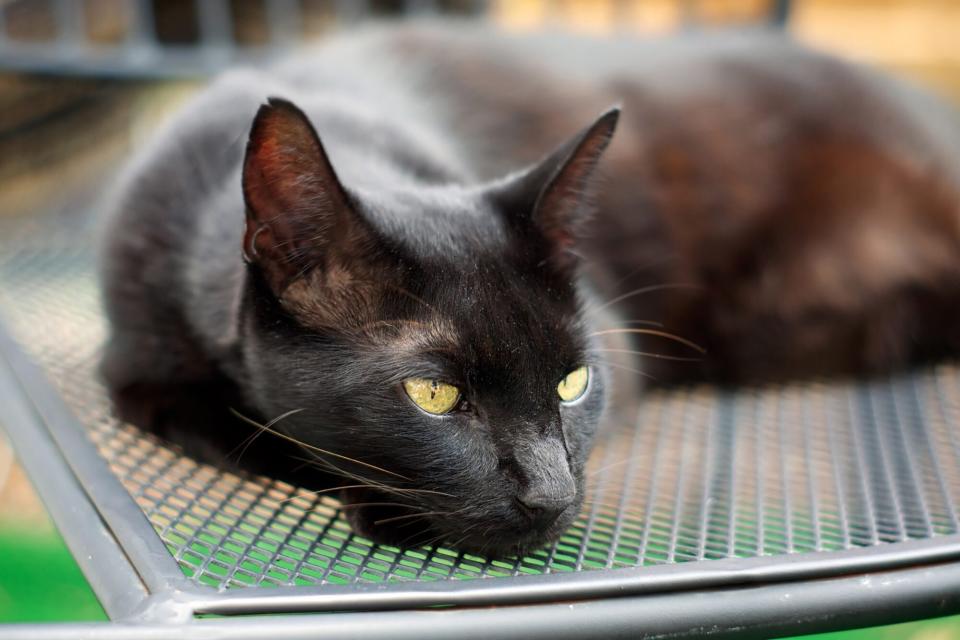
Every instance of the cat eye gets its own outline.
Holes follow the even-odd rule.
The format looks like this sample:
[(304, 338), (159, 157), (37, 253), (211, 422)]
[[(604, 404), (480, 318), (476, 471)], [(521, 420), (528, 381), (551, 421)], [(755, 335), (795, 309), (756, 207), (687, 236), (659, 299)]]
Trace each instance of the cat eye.
[(560, 382), (557, 387), (557, 391), (561, 401), (568, 403), (572, 402), (583, 396), (587, 388), (589, 380), (589, 368), (584, 365), (568, 373)]
[(456, 407), (461, 396), (460, 391), (457, 387), (434, 379), (418, 378), (411, 378), (403, 382), (403, 387), (406, 393), (413, 403), (428, 413), (438, 415), (446, 414)]

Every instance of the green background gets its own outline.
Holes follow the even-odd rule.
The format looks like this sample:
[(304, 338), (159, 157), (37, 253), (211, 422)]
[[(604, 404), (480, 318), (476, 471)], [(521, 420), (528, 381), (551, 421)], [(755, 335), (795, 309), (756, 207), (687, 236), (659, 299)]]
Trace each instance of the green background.
[(0, 622), (74, 621), (107, 620), (105, 614), (58, 533), (52, 527), (41, 530), (19, 527), (16, 523), (0, 522)]

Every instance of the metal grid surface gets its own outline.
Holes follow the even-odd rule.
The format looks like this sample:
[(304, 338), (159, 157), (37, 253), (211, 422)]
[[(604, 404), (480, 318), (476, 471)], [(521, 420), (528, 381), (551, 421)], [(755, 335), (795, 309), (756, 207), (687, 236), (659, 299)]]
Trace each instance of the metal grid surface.
[(136, 500), (191, 582), (224, 591), (235, 587), (431, 581), (567, 572), (850, 549), (960, 533), (960, 368), (952, 365), (860, 384), (815, 383), (729, 393), (706, 388), (650, 393), (636, 423), (612, 426), (592, 458), (587, 506), (581, 516), (556, 546), (510, 561), (492, 561), (439, 547), (399, 551), (353, 535), (332, 498), (264, 478), (240, 477), (191, 461), (134, 428), (114, 421), (94, 371), (104, 330), (96, 288), (91, 223), (86, 217), (0, 220), (0, 316), (22, 348), (41, 364), (118, 478)]

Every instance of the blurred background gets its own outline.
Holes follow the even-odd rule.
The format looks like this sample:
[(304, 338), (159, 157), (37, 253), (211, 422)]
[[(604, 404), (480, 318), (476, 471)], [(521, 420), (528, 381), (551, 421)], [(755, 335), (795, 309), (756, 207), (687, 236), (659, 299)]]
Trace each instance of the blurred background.
[[(263, 64), (302, 45), (371, 20), (396, 20), (439, 15), (487, 22), (509, 30), (534, 30), (546, 27), (598, 34), (618, 32), (647, 36), (679, 30), (716, 29), (747, 26), (780, 29), (810, 45), (905, 75), (960, 105), (960, 0), (0, 0), (0, 217), (51, 214), (65, 217), (90, 208), (130, 153), (149, 138), (159, 122), (215, 72), (236, 64)], [(7, 445), (0, 424), (0, 621), (105, 619), (102, 612)], [(836, 635), (841, 638), (910, 638), (928, 640), (960, 639), (960, 617)]]
[(296, 47), (369, 20), (398, 19), (439, 14), (490, 22), (508, 30), (533, 30), (546, 26), (593, 33), (629, 32), (641, 35), (662, 34), (678, 29), (711, 29), (760, 24), (785, 29), (794, 37), (818, 47), (907, 75), (960, 102), (960, 1), (943, 0), (0, 0), (0, 216), (68, 203), (74, 207), (98, 189), (99, 181), (129, 149), (136, 146), (165, 114), (210, 75), (229, 65), (266, 62)]

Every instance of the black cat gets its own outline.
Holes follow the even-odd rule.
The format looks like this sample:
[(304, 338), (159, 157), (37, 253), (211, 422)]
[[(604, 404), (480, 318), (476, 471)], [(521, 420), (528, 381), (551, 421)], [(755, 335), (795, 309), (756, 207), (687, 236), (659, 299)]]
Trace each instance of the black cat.
[[(432, 25), (352, 33), (268, 72), (239, 72), (223, 77), (185, 109), (131, 169), (110, 223), (104, 266), (107, 311), (113, 327), (102, 368), (122, 416), (180, 442), (194, 455), (222, 460), (250, 434), (226, 414), (228, 406), (278, 435), (261, 435), (244, 453), (244, 464), (284, 476), (310, 459), (303, 482), (323, 485), (336, 477), (354, 528), (379, 540), (408, 545), (436, 540), (490, 554), (515, 553), (556, 538), (577, 514), (583, 498), (583, 468), (601, 418), (610, 372), (642, 368), (663, 380), (704, 376), (743, 381), (886, 368), (955, 347), (960, 283), (960, 135), (948, 110), (913, 89), (767, 34), (727, 34), (653, 42), (497, 35), (464, 27)], [(633, 351), (656, 356), (625, 364), (616, 360)], [(621, 313), (619, 329), (606, 320), (610, 309)], [(625, 336), (640, 338), (632, 346), (610, 343)]]

